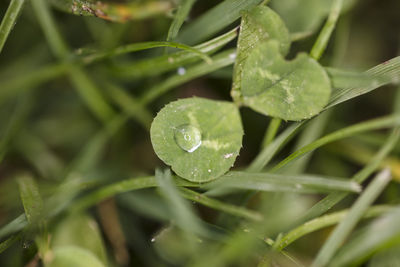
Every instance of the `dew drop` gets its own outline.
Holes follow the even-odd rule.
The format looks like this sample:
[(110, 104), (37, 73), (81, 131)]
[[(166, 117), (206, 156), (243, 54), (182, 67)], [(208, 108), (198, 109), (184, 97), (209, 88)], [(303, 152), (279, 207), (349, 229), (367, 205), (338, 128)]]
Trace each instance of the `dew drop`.
[(186, 69), (182, 67), (179, 67), (177, 70), (178, 75), (184, 75), (186, 73)]
[(202, 141), (201, 140), (201, 133), (199, 129), (193, 126), (188, 124), (183, 124), (185, 125), (178, 126), (174, 131), (174, 135), (175, 141), (179, 147), (186, 151), (190, 153), (194, 152), (196, 149), (200, 147)]

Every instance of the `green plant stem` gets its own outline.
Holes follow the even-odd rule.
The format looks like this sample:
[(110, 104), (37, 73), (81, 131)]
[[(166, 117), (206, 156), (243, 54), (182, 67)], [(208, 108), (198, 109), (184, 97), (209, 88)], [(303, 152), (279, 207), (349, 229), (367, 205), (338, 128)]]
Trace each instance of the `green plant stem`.
[(262, 146), (263, 147), (265, 147), (271, 143), (275, 137), (277, 133), (282, 121), (280, 118), (272, 118), (270, 122), (266, 132), (263, 139)]
[(231, 56), (235, 49), (229, 49), (217, 55), (212, 58), (213, 60), (212, 64), (202, 63), (199, 64), (187, 69), (185, 74), (181, 75), (177, 74), (172, 76), (161, 83), (152, 87), (145, 93), (144, 93), (140, 99), (140, 103), (143, 105), (147, 105), (158, 97), (167, 92), (171, 89), (179, 85), (191, 80), (232, 64), (234, 63), (235, 59)]
[(382, 128), (394, 127), (400, 125), (400, 115), (391, 115), (371, 120), (353, 125), (339, 130), (325, 136), (307, 145), (296, 151), (277, 164), (271, 171), (274, 172), (280, 169), (287, 164), (295, 159), (300, 157), (311, 151), (312, 151), (328, 143), (355, 135), (362, 132), (374, 130)]
[(267, 146), (262, 149), (261, 151), (251, 163), (247, 169), (247, 171), (252, 172), (260, 172), (269, 162), (276, 153), (289, 141), (296, 135), (299, 129), (303, 126), (305, 122), (300, 122), (302, 123), (297, 123), (290, 126), (284, 131), (275, 139)]
[(246, 208), (234, 206), (218, 200), (208, 197), (203, 194), (201, 194), (187, 188), (181, 187), (180, 190), (181, 193), (184, 198), (188, 199), (212, 208), (214, 209), (223, 211), (232, 215), (252, 220), (256, 221), (260, 221), (264, 218), (260, 213), (246, 209)]
[(167, 40), (168, 41), (170, 41), (175, 40), (181, 27), (188, 16), (192, 7), (196, 1), (197, 0), (182, 0), (180, 4), (179, 5), (174, 18), (168, 31)]
[[(70, 63), (66, 63), (68, 67), (68, 73), (70, 76), (71, 81), (75, 86), (78, 92), (89, 108), (98, 118), (104, 122), (106, 122), (114, 116), (114, 111), (106, 102), (96, 86), (89, 78), (83, 69)], [(66, 62), (69, 53), (69, 49), (56, 27), (55, 23), (48, 6), (44, 0), (33, 0), (32, 3), (33, 7), (53, 54), (62, 62)]]
[(201, 58), (205, 61), (210, 64), (212, 63), (212, 59), (208, 55), (193, 47), (185, 45), (180, 43), (172, 42), (155, 41), (153, 42), (149, 42), (135, 43), (118, 47), (114, 49), (108, 51), (95, 53), (85, 56), (82, 60), (86, 64), (106, 58), (123, 54), (154, 48), (163, 47), (169, 47), (181, 49), (195, 54)]
[(336, 23), (339, 17), (342, 6), (343, 0), (334, 0), (332, 4), (331, 10), (327, 20), (317, 39), (317, 40), (311, 50), (310, 55), (313, 58), (317, 60), (321, 57), (326, 48), (331, 35), (336, 25)]
[(365, 213), (368, 208), (383, 190), (389, 182), (391, 178), (390, 172), (387, 168), (377, 175), (361, 196), (359, 197), (343, 220), (339, 224), (334, 230), (319, 252), (315, 260), (312, 265), (312, 267), (319, 267), (326, 266), (332, 258), (337, 250), (356, 225), (361, 218)]
[[(319, 217), (307, 222), (296, 228), (292, 230), (286, 234), (275, 243), (273, 245), (274, 248), (278, 250), (282, 250), (295, 241), (304, 236), (308, 234), (316, 231), (326, 227), (334, 225), (340, 222), (348, 215), (349, 211), (348, 209), (329, 214)], [(362, 218), (365, 219), (379, 216), (393, 209), (392, 206), (383, 205), (379, 205), (370, 208), (366, 211)]]
[(2, 50), (8, 37), (16, 22), (18, 16), (20, 12), (25, 1), (26, 0), (11, 0), (11, 1), (3, 18), (0, 27), (0, 54)]
[[(135, 190), (147, 188), (156, 187), (157, 186), (157, 182), (154, 176), (147, 176), (145, 177), (141, 177), (124, 180), (120, 182), (106, 186), (96, 191), (85, 196), (75, 203), (72, 209), (74, 211), (82, 211), (95, 204), (114, 195)], [(174, 183), (178, 186), (191, 186), (195, 184), (193, 184), (180, 179), (176, 179)]]

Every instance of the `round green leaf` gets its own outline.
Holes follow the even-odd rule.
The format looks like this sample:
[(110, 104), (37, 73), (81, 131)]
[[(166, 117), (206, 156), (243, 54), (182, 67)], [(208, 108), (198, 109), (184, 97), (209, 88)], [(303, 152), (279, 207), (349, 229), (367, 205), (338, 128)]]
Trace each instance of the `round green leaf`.
[(279, 43), (275, 41), (269, 41), (260, 44), (252, 51), (245, 63), (241, 84), (243, 100), (246, 105), (263, 114), (287, 120), (300, 120), (309, 118), (319, 113), (328, 102), (331, 91), (331, 87), (329, 77), (319, 63), (304, 53), (299, 54), (293, 61), (286, 61), (279, 52)]
[(217, 101), (200, 98), (188, 98), (178, 100), (167, 105), (158, 113), (153, 122), (150, 131), (152, 144), (157, 156), (167, 164), (180, 176), (188, 180), (195, 182), (204, 182), (212, 180), (219, 177), (229, 170), (239, 153), (242, 143), (243, 130), (240, 117), (237, 106), (228, 102)]

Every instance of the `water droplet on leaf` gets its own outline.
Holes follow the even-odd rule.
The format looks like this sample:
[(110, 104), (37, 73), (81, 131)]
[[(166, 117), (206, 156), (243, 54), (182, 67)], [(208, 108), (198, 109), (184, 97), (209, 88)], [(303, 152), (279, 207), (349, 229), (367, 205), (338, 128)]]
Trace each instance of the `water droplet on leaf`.
[(194, 152), (201, 144), (201, 133), (199, 129), (193, 126), (188, 124), (183, 124), (185, 125), (178, 126), (174, 131), (174, 137), (176, 142), (179, 147), (186, 151), (190, 153)]
[(184, 75), (186, 73), (186, 69), (182, 67), (179, 67), (177, 70), (178, 75)]

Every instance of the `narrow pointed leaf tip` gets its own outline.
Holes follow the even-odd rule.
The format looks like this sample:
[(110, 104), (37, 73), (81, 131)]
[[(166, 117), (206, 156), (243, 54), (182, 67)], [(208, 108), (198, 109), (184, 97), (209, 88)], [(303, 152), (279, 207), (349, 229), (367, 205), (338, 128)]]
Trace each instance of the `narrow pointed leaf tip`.
[(306, 54), (300, 53), (293, 61), (286, 61), (279, 52), (279, 43), (273, 40), (267, 42), (261, 43), (253, 49), (246, 61), (244, 67), (241, 82), (241, 88), (244, 104), (257, 111), (265, 115), (276, 117), (286, 120), (296, 121), (310, 118), (319, 113), (327, 104), (329, 100), (331, 92), (331, 87), (330, 80), (325, 71), (319, 63)]
[(170, 103), (163, 108), (157, 115), (152, 124), (150, 132), (152, 145), (158, 157), (168, 165), (170, 165), (176, 174), (192, 182), (206, 182), (218, 178), (228, 171), (233, 165), (242, 145), (243, 130), (239, 112), (237, 106), (229, 102), (217, 101), (200, 98), (188, 98), (178, 100)]

